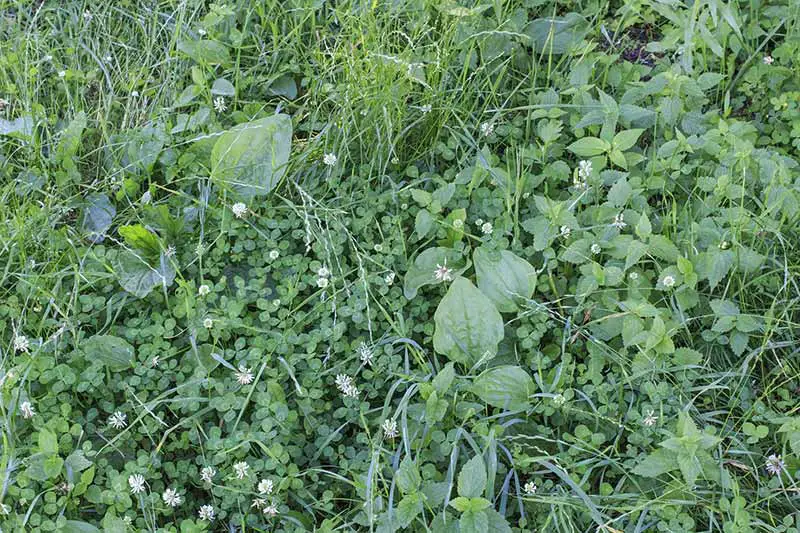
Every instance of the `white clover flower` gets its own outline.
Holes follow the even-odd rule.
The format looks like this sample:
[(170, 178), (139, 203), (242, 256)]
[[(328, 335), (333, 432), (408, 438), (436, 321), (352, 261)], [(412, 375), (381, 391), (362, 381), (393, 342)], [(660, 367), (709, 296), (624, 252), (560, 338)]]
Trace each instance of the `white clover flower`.
[(133, 518), (130, 516), (126, 516), (123, 518), (123, 522), (128, 526), (131, 526), (133, 523)]
[(323, 163), (328, 166), (332, 167), (332, 166), (336, 165), (338, 159), (336, 155), (332, 153), (326, 153), (323, 157)]
[(317, 271), (317, 275), (320, 277), (327, 277), (331, 274), (330, 273), (329, 269), (325, 266), (323, 264)]
[(372, 365), (373, 351), (367, 344), (362, 342), (358, 347), (358, 351), (359, 357), (362, 363), (366, 365)]
[(140, 94), (137, 90), (133, 90), (132, 92), (131, 90), (130, 96), (135, 98), (140, 96)]
[(108, 419), (108, 424), (112, 427), (116, 429), (124, 429), (127, 425), (126, 418), (127, 418), (126, 414), (120, 411), (115, 411)]
[(567, 238), (570, 236), (571, 232), (571, 228), (563, 224), (560, 228), (560, 234), (563, 238)]
[(199, 256), (201, 256), (205, 253), (206, 249), (206, 247), (204, 243), (200, 242), (196, 245), (195, 250), (195, 254)]
[(269, 259), (275, 261), (273, 260), (277, 260), (280, 254), (278, 250), (276, 249), (274, 249), (269, 252)]
[(391, 439), (396, 438), (399, 434), (396, 420), (393, 418), (387, 419), (382, 423), (381, 427), (383, 431), (384, 438)]
[(210, 466), (206, 466), (201, 469), (200, 473), (200, 477), (203, 482), (211, 483), (213, 478), (216, 474), (216, 470)]
[(566, 402), (566, 398), (561, 393), (557, 394), (553, 397), (553, 403), (558, 407), (563, 406)]
[(532, 481), (528, 481), (524, 486), (523, 488), (524, 492), (528, 495), (533, 495), (537, 492), (538, 488), (536, 484)]
[(208, 329), (210, 329), (212, 328), (214, 323), (212, 318), (205, 318), (203, 322), (203, 326)]
[(197, 33), (201, 36), (205, 36), (207, 33), (207, 31), (203, 28), (198, 28)]
[(128, 481), (130, 488), (132, 494), (138, 494), (145, 491), (145, 481), (144, 477), (140, 474), (134, 474), (129, 476)]
[(593, 169), (591, 161), (587, 160), (583, 160), (579, 162), (578, 171), (578, 175), (585, 180), (591, 175)]
[(223, 113), (227, 110), (227, 106), (225, 102), (225, 100), (221, 95), (213, 100), (213, 106), (215, 110), (219, 113)]
[(260, 494), (264, 494), (268, 495), (272, 493), (274, 489), (274, 484), (272, 480), (268, 479), (262, 479), (258, 484), (257, 489)]
[(658, 419), (658, 417), (654, 415), (654, 410), (649, 410), (646, 414), (642, 421), (643, 424), (648, 427), (651, 427), (655, 425)]
[(624, 213), (620, 213), (616, 215), (615, 215), (612, 224), (611, 222), (611, 226), (616, 228), (618, 229), (622, 229), (626, 227), (627, 225), (624, 221)]
[(167, 488), (162, 494), (162, 498), (165, 504), (171, 507), (176, 507), (182, 503), (182, 497), (178, 494), (177, 490), (171, 488)]
[(238, 202), (231, 207), (232, 211), (237, 218), (243, 218), (247, 214), (248, 210), (247, 206), (244, 203)]
[(662, 279), (662, 283), (664, 287), (669, 288), (673, 287), (676, 283), (674, 277), (670, 275), (667, 275)]
[(475, 221), (475, 225), (477, 226), (481, 226), (482, 225), (484, 221), (480, 218), (477, 218)]
[(235, 374), (238, 382), (241, 385), (247, 385), (253, 382), (254, 376), (251, 371), (251, 369), (246, 367), (243, 365), (239, 365), (238, 370)]
[(25, 401), (20, 404), (20, 410), (23, 418), (28, 419), (32, 418), (36, 414), (34, 409), (30, 401)]
[(765, 466), (766, 471), (771, 475), (775, 476), (780, 474), (785, 468), (785, 463), (782, 459), (780, 455), (772, 454), (767, 459)]
[(599, 244), (595, 243), (593, 243), (590, 248), (591, 253), (594, 255), (600, 254), (602, 250)]
[(493, 227), (491, 223), (490, 222), (486, 222), (481, 226), (481, 230), (484, 235), (490, 235), (493, 231)]
[(429, 113), (430, 112), (432, 108), (431, 104), (425, 104), (419, 108), (422, 113), (425, 114)]
[(455, 219), (452, 224), (454, 229), (458, 230), (462, 229), (464, 225), (464, 221), (461, 219)]
[(278, 512), (277, 505), (273, 502), (268, 505), (264, 507), (262, 511), (264, 515), (272, 517), (276, 516)]
[(630, 280), (634, 281), (638, 280), (639, 276), (640, 275), (636, 272), (630, 272), (628, 276)]
[(480, 125), (480, 131), (482, 135), (487, 137), (491, 135), (494, 131), (494, 124), (493, 124), (489, 122), (485, 122)]
[(57, 73), (57, 74), (59, 78), (64, 78), (66, 75), (66, 71), (62, 70)]
[(391, 286), (394, 282), (396, 275), (394, 272), (390, 272), (386, 274), (384, 278), (384, 283), (385, 281), (386, 285)]
[(152, 199), (152, 195), (150, 191), (149, 190), (144, 192), (140, 200), (140, 204), (142, 205), (146, 205), (150, 203)]
[(150, 366), (154, 368), (157, 368), (160, 364), (160, 358), (157, 354), (156, 356), (153, 356), (150, 362)]
[(380, 253), (383, 251), (383, 245), (379, 243), (378, 243), (374, 245), (373, 248), (375, 252)]
[(212, 505), (202, 505), (198, 511), (198, 515), (201, 520), (212, 521), (215, 519), (215, 513), (214, 509)]
[(93, 16), (94, 16), (90, 11), (86, 10), (85, 10), (83, 14), (83, 17), (87, 22), (92, 20)]
[(335, 381), (337, 387), (344, 396), (353, 397), (358, 397), (359, 393), (358, 389), (354, 386), (352, 378), (349, 376), (344, 374), (340, 374), (336, 376)]
[(329, 284), (329, 279), (324, 277), (319, 277), (321, 278), (318, 278), (316, 283), (319, 288), (327, 288)]
[(434, 271), (434, 276), (437, 281), (452, 281), (453, 279), (452, 273), (453, 271), (446, 266), (446, 258), (443, 265), (437, 264), (437, 267)]
[(233, 468), (238, 479), (244, 479), (248, 474), (249, 466), (246, 462), (242, 461), (243, 462), (238, 462), (233, 465)]
[(167, 258), (172, 257), (176, 254), (176, 250), (175, 246), (170, 244), (165, 251), (164, 254)]
[(16, 335), (14, 338), (14, 347), (15, 351), (20, 352), (28, 352), (30, 345), (29, 341), (27, 337), (23, 335)]
[(254, 498), (252, 502), (251, 507), (254, 507), (259, 510), (266, 505), (266, 500), (262, 498)]
[(202, 284), (198, 289), (198, 295), (202, 297), (207, 295), (210, 293), (210, 289), (209, 285), (206, 284)]
[(772, 65), (774, 61), (774, 57), (773, 59), (771, 55), (765, 55), (762, 60), (765, 65)]
[(573, 179), (573, 186), (578, 189), (583, 189), (587, 187), (588, 185), (586, 181), (582, 178), (579, 176), (575, 176)]

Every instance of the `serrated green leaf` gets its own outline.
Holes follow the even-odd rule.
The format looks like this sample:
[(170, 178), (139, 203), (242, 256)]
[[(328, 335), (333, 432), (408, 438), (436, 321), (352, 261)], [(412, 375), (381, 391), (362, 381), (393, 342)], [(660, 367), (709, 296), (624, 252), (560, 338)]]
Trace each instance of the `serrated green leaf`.
[(463, 467), (458, 477), (458, 495), (467, 498), (477, 498), (482, 496), (486, 487), (487, 479), (486, 467), (482, 457), (480, 455), (476, 455), (467, 462)]

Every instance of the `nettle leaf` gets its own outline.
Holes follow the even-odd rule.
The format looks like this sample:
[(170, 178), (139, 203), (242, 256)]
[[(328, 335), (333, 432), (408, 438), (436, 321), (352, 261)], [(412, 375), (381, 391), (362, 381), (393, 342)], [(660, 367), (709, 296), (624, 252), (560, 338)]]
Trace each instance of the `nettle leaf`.
[(485, 371), (476, 378), (471, 387), (472, 392), (489, 405), (496, 407), (514, 411), (527, 409), (530, 404), (528, 399), (534, 390), (533, 380), (525, 370), (518, 366), (509, 366), (495, 367)]
[(404, 294), (407, 299), (413, 299), (422, 286), (446, 282), (437, 280), (435, 276), (435, 270), (440, 266), (446, 266), (451, 270), (454, 277), (460, 275), (472, 264), (465, 259), (459, 251), (450, 248), (435, 247), (424, 250), (416, 257), (413, 264), (409, 268), (404, 278)]
[(612, 144), (616, 149), (624, 152), (634, 146), (644, 130), (642, 129), (632, 129), (628, 130), (622, 131), (615, 135)]
[(626, 179), (620, 179), (613, 184), (608, 193), (607, 197), (609, 202), (616, 207), (624, 207), (627, 203), (633, 193), (633, 189)]
[(486, 487), (487, 481), (487, 476), (485, 464), (481, 455), (476, 455), (465, 464), (459, 474), (457, 485), (458, 495), (467, 498), (477, 498), (482, 496)]
[(487, 514), (488, 520), (488, 533), (512, 533), (512, 530), (507, 520), (498, 512), (488, 507), (484, 512)]
[(220, 136), (213, 147), (211, 157), (211, 176), (213, 180), (233, 189), (236, 193), (246, 199), (267, 194), (277, 185), (285, 174), (290, 154), (293, 128), (291, 118), (284, 114), (277, 114), (269, 117), (238, 125)]
[(700, 280), (707, 279), (712, 290), (728, 275), (735, 261), (735, 255), (729, 250), (716, 250), (709, 252), (704, 252), (696, 256), (695, 267)]
[(405, 494), (409, 494), (418, 491), (421, 483), (421, 477), (414, 461), (407, 455), (402, 461), (395, 477), (396, 482), (401, 491)]
[(98, 361), (113, 371), (119, 371), (130, 369), (133, 363), (135, 354), (134, 349), (128, 342), (121, 338), (111, 335), (96, 335), (84, 341), (80, 344), (80, 348), (88, 360), (93, 361)]
[(502, 318), (492, 302), (468, 280), (462, 277), (457, 277), (440, 303), (434, 315), (435, 329), (433, 340), (435, 351), (446, 356), (452, 360), (470, 366), (491, 359), (496, 355), (498, 345), (504, 335)]
[(397, 517), (401, 527), (405, 528), (409, 526), (414, 519), (423, 509), (423, 500), (424, 496), (420, 493), (414, 492), (403, 497), (399, 503), (397, 509)]
[(580, 157), (591, 157), (603, 154), (610, 150), (611, 146), (607, 141), (594, 137), (585, 137), (575, 141), (566, 148)]
[(513, 298), (530, 299), (536, 287), (536, 270), (525, 260), (506, 250), (494, 251), (482, 246), (476, 249), (473, 256), (478, 287), (495, 305), (500, 312), (511, 312), (516, 311), (518, 307)]

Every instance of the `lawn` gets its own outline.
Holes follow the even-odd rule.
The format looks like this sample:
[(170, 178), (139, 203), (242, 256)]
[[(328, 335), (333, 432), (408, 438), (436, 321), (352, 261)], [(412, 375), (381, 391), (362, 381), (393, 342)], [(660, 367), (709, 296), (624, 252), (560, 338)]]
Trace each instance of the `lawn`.
[(103, 2), (0, 0), (0, 532), (393, 532), (472, 533), (549, 532), (800, 533), (800, 6), (797, 0), (275, 0), (115, 0)]

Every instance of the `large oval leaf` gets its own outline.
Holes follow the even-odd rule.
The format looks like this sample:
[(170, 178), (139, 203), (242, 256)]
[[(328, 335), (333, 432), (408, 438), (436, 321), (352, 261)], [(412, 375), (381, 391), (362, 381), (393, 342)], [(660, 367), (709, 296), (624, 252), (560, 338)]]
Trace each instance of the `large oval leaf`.
[(492, 302), (468, 280), (457, 276), (435, 312), (434, 350), (457, 362), (471, 366), (479, 361), (493, 358), (497, 352), (497, 347), (504, 335), (502, 318)]
[(230, 187), (244, 198), (249, 199), (255, 196), (267, 194), (273, 189), (284, 175), (289, 158), (292, 134), (292, 119), (286, 114), (278, 114), (273, 116), (239, 125), (222, 134), (213, 147), (211, 156), (212, 178), (216, 181)]
[(517, 310), (517, 305), (514, 301), (514, 297), (528, 299), (532, 296), (536, 286), (536, 270), (525, 260), (507, 250), (493, 251), (483, 247), (478, 247), (473, 255), (478, 286), (483, 293), (492, 300), (498, 310), (502, 312), (512, 312)]
[(176, 271), (164, 253), (160, 254), (157, 266), (152, 266), (140, 256), (132, 252), (126, 250), (121, 252), (115, 264), (115, 269), (120, 285), (128, 292), (139, 298), (144, 298), (156, 287), (160, 286), (167, 287), (171, 286), (176, 275)]
[(99, 361), (110, 368), (111, 370), (118, 371), (129, 369), (134, 359), (134, 349), (128, 342), (121, 338), (110, 335), (96, 335), (86, 340), (81, 344), (81, 348), (87, 358), (91, 361)]
[(534, 388), (533, 380), (525, 370), (518, 366), (500, 366), (486, 371), (477, 377), (472, 386), (472, 392), (489, 405), (509, 410), (525, 410), (529, 405), (528, 399)]
[(452, 270), (452, 276), (458, 276), (470, 266), (459, 251), (449, 248), (435, 247), (426, 249), (416, 257), (413, 264), (409, 267), (404, 279), (404, 294), (407, 299), (413, 299), (420, 287), (431, 284), (443, 283), (445, 281), (437, 280), (434, 274), (439, 265), (445, 265)]

